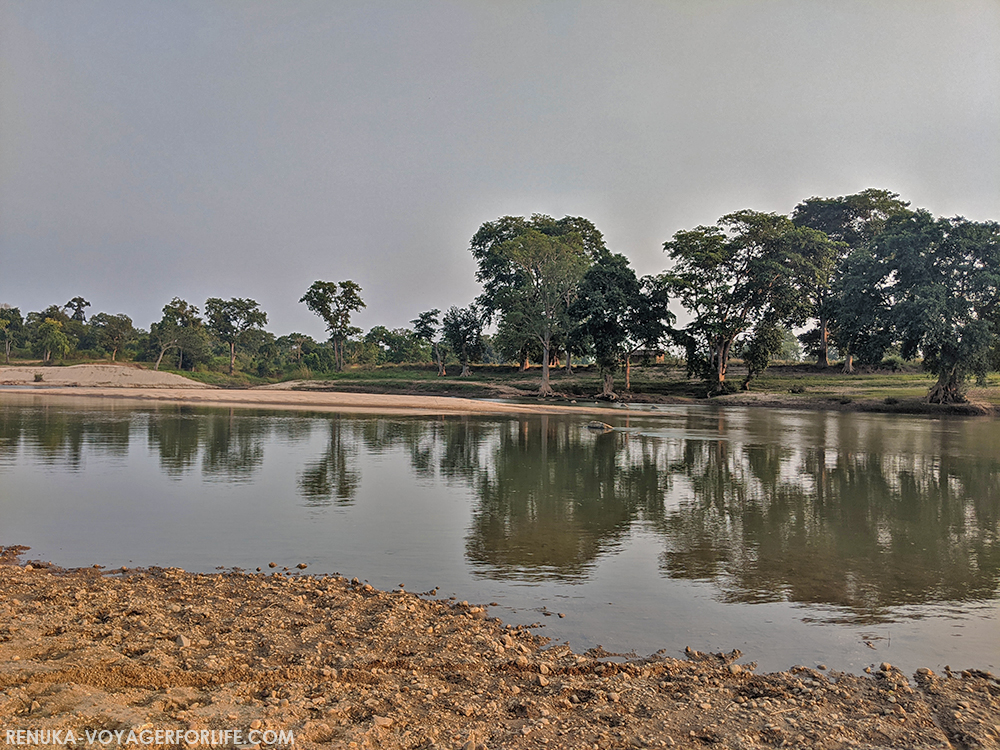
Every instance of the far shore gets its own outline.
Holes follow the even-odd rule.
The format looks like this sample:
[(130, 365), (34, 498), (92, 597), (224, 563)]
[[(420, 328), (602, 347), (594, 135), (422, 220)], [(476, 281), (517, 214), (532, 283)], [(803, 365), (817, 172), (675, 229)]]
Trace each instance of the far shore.
[(422, 380), (362, 378), (292, 381), (245, 387), (216, 387), (173, 373), (153, 371), (137, 364), (98, 363), (56, 367), (26, 365), (0, 366), (0, 399), (10, 403), (23, 400), (79, 398), (160, 403), (179, 403), (209, 406), (377, 413), (407, 413), (416, 415), (457, 414), (591, 414), (597, 418), (623, 414), (626, 404), (672, 405), (677, 404), (931, 415), (936, 416), (1000, 416), (1000, 406), (995, 402), (995, 388), (970, 391), (969, 403), (942, 405), (928, 403), (911, 381), (894, 388), (885, 385), (886, 376), (866, 390), (863, 381), (853, 388), (840, 383), (822, 384), (815, 375), (810, 388), (788, 388), (789, 375), (779, 382), (785, 388), (779, 391), (772, 382), (769, 389), (745, 391), (709, 399), (673, 395), (640, 388), (613, 402), (575, 393), (558, 393), (559, 382), (552, 383), (558, 394), (550, 398), (533, 397), (524, 380), (514, 382), (496, 378)]

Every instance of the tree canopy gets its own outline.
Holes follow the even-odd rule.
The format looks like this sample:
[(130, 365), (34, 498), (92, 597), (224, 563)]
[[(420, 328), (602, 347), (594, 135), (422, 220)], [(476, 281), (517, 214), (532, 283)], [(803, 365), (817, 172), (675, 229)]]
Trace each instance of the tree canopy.
[(233, 298), (226, 300), (219, 298), (210, 298), (206, 300), (205, 309), (208, 328), (217, 338), (229, 347), (230, 355), (229, 374), (233, 375), (235, 371), (237, 344), (242, 343), (255, 331), (261, 331), (267, 322), (267, 314), (259, 308), (259, 304), (255, 300), (242, 298)]
[(775, 214), (745, 210), (724, 216), (713, 226), (702, 226), (676, 233), (664, 246), (674, 264), (673, 269), (661, 276), (661, 280), (693, 318), (683, 333), (687, 345), (688, 369), (706, 377), (710, 394), (727, 390), (726, 375), (731, 354), (737, 338), (759, 325), (789, 324), (800, 325), (809, 315), (808, 300), (800, 292), (803, 284), (815, 283), (818, 266), (804, 249), (827, 241), (821, 232), (795, 226), (789, 218)]
[(334, 349), (337, 371), (344, 369), (344, 343), (350, 336), (361, 333), (361, 329), (351, 325), (351, 314), (367, 307), (360, 297), (361, 287), (350, 279), (342, 282), (315, 281), (300, 300), (313, 312), (325, 321)]

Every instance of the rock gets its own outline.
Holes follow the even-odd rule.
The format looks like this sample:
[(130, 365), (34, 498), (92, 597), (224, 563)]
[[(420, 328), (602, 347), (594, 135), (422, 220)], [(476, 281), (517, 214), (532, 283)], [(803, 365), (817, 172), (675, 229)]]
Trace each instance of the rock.
[(588, 423), (586, 428), (593, 430), (610, 431), (614, 429), (611, 425), (600, 421), (595, 420)]
[(269, 568), (275, 568), (277, 567), (277, 563), (273, 562), (269, 562), (268, 565)]
[(374, 725), (380, 727), (388, 727), (392, 725), (393, 719), (389, 717), (384, 717), (376, 715), (373, 718)]
[(526, 668), (528, 665), (528, 659), (523, 655), (519, 655), (515, 660), (515, 665), (520, 668)]
[(741, 674), (743, 670), (742, 666), (738, 664), (733, 663), (733, 664), (728, 665), (728, 669), (731, 674), (736, 675)]
[(547, 687), (550, 683), (549, 679), (543, 674), (539, 674), (537, 678), (537, 684), (542, 687)]
[(550, 673), (550, 669), (548, 665), (543, 663), (539, 667), (539, 673), (543, 675), (547, 675)]
[(893, 669), (892, 665), (886, 662), (882, 662), (880, 665), (880, 670), (884, 672), (889, 672)]
[(819, 670), (823, 671), (827, 670), (828, 667), (824, 664), (818, 664), (816, 668)]
[(191, 647), (191, 640), (187, 637), (183, 635), (178, 635), (175, 640), (176, 645), (181, 648)]
[(512, 637), (508, 634), (504, 634), (501, 639), (501, 642), (504, 648), (514, 648), (514, 641)]

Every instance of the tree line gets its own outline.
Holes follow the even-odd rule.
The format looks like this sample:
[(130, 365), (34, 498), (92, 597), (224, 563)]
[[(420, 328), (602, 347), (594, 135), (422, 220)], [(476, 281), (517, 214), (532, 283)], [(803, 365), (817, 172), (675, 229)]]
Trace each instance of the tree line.
[[(745, 209), (721, 217), (715, 224), (678, 231), (662, 245), (670, 266), (663, 273), (638, 277), (625, 256), (607, 249), (602, 233), (585, 217), (505, 216), (484, 223), (469, 242), (483, 292), (466, 307), (421, 311), (406, 329), (373, 328), (366, 333), (351, 323), (352, 315), (365, 308), (358, 283), (315, 281), (299, 300), (324, 321), (329, 338), (323, 343), (296, 332), (278, 338), (264, 329), (268, 317), (255, 300), (209, 298), (201, 309), (177, 297), (164, 306), (162, 318), (142, 331), (125, 314), (85, 314), (90, 304), (82, 296), (25, 316), (9, 305), (0, 306), (0, 330), (8, 363), (12, 351), (51, 361), (74, 353), (129, 358), (186, 369), (248, 369), (265, 378), (303, 371), (338, 372), (350, 364), (433, 362), (441, 376), (456, 359), (465, 377), (474, 361), (509, 362), (524, 370), (530, 361), (541, 364), (540, 395), (552, 395), (551, 370), (558, 364), (572, 372), (573, 360), (594, 362), (602, 374), (601, 397), (615, 398), (615, 375), (623, 372), (628, 390), (633, 359), (668, 350), (682, 354), (689, 376), (703, 379), (709, 396), (749, 387), (787, 342), (792, 329), (819, 367), (829, 367), (835, 351), (846, 372), (878, 366), (887, 355), (919, 360), (938, 378), (927, 397), (937, 403), (961, 402), (969, 379), (981, 379), (1000, 362), (1000, 224), (935, 217), (886, 190), (869, 189), (853, 195), (803, 200), (788, 216)], [(742, 358), (746, 371), (739, 387), (726, 378), (733, 357)], [(671, 305), (683, 308), (690, 322), (679, 327)]]

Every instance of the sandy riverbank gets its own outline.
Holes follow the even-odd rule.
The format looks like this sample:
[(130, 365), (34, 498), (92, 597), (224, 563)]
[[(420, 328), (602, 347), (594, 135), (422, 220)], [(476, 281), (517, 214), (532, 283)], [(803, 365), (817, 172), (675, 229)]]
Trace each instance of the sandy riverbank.
[(105, 573), (96, 569), (62, 570), (43, 564), (28, 566), (16, 563), (0, 566), (0, 719), (4, 730), (74, 730), (83, 745), (85, 730), (240, 730), (245, 738), (252, 729), (293, 732), (296, 747), (398, 748), (771, 747), (855, 748), (1000, 747), (1000, 681), (977, 670), (941, 676), (923, 670), (911, 680), (889, 665), (870, 677), (824, 671), (813, 665), (761, 676), (734, 661), (734, 655), (689, 654), (688, 661), (654, 656), (627, 660), (546, 645), (530, 628), (507, 625), (489, 616), (489, 608), (401, 591), (384, 592), (342, 577), (307, 576), (263, 567), (263, 573), (190, 574), (172, 568)]

